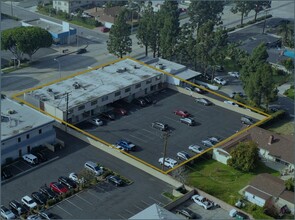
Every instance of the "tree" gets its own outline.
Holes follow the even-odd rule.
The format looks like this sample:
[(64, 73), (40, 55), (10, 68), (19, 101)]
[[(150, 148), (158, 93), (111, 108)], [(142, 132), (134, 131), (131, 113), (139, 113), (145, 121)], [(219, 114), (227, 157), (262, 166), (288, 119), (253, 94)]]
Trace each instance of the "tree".
[(292, 58), (288, 58), (286, 59), (281, 61), (281, 62), (285, 68), (289, 71), (292, 71), (294, 68), (294, 63)]
[(37, 27), (16, 27), (18, 28), (8, 29), (3, 31), (2, 33), (2, 37), (1, 41), (2, 49), (11, 51), (11, 52), (15, 57), (18, 61), (18, 67), (20, 64), (20, 62), (23, 57), (24, 54), (27, 54), (31, 60), (33, 54), (37, 52), (40, 48), (45, 47), (50, 47), (52, 44), (53, 40), (51, 34), (47, 31), (41, 28)]
[(291, 24), (288, 20), (284, 20), (279, 27), (278, 33), (279, 32), (282, 36), (282, 41), (284, 46), (293, 47), (294, 47), (294, 37), (293, 39), (294, 33), (294, 28), (293, 24)]
[(115, 55), (120, 58), (129, 53), (131, 53), (132, 49), (132, 41), (130, 37), (131, 33), (130, 27), (127, 23), (127, 16), (128, 10), (125, 9), (120, 12), (113, 25), (110, 31), (109, 38), (107, 42), (107, 48), (110, 53)]
[(257, 16), (258, 13), (266, 9), (266, 8), (270, 8), (271, 6), (271, 1), (255, 1), (254, 6), (255, 15), (254, 18), (254, 22), (256, 22)]
[(227, 164), (238, 170), (245, 172), (253, 171), (257, 166), (257, 163), (259, 159), (258, 151), (259, 151), (256, 143), (252, 141), (247, 141), (249, 142), (242, 142), (237, 145), (230, 153), (231, 158), (227, 160)]
[(241, 13), (241, 25), (243, 25), (244, 16), (246, 16), (248, 15), (250, 11), (254, 9), (255, 5), (256, 2), (250, 1), (246, 1), (234, 0), (235, 6), (234, 6), (231, 8), (231, 12), (235, 14), (237, 13)]
[(224, 1), (210, 1), (196, 0), (192, 0), (188, 8), (188, 14), (190, 18), (190, 21), (194, 28), (198, 28), (197, 29), (210, 20), (216, 25), (218, 25), (222, 23), (221, 18), (222, 12), (223, 14), (224, 5)]
[(287, 190), (295, 192), (294, 191), (294, 178), (290, 178), (285, 181), (285, 185)]

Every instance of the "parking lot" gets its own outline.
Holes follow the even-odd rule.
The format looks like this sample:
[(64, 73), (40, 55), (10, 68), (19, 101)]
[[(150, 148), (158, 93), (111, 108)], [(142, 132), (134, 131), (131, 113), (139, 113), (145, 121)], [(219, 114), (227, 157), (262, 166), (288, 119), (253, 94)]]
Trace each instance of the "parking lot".
[(130, 217), (152, 204), (157, 203), (161, 205), (167, 204), (171, 201), (162, 195), (161, 193), (172, 190), (171, 186), (139, 170), (134, 167), (83, 142), (58, 130), (57, 135), (66, 142), (66, 148), (56, 152), (57, 159), (38, 167), (29, 170), (23, 175), (15, 176), (7, 182), (2, 182), (1, 200), (3, 205), (8, 206), (9, 201), (14, 199), (19, 201), (23, 196), (28, 195), (35, 191), (38, 191), (40, 186), (57, 180), (59, 176), (67, 176), (72, 172), (78, 172), (83, 169), (84, 163), (89, 160), (97, 162), (132, 181), (131, 185), (121, 187), (117, 187), (109, 183), (102, 182), (95, 187), (81, 192), (65, 200), (52, 208), (50, 211), (64, 219), (96, 219), (100, 218), (107, 219), (111, 218), (120, 219), (125, 219)]
[[(232, 135), (243, 127), (240, 121), (242, 115), (215, 105), (211, 106), (204, 106), (194, 101), (194, 98), (174, 91), (169, 89), (166, 89), (153, 96), (153, 99), (157, 100), (156, 104), (153, 104), (146, 107), (139, 107), (133, 104), (124, 107), (129, 109), (130, 114), (126, 116), (117, 117), (114, 121), (107, 121), (106, 125), (97, 127), (86, 123), (78, 125), (83, 129), (92, 134), (114, 145), (120, 139), (126, 139), (135, 144), (137, 148), (135, 152), (130, 152), (135, 156), (155, 166), (160, 167), (158, 159), (163, 156), (163, 148), (164, 144), (163, 133), (151, 126), (152, 122), (159, 121), (168, 124), (170, 132), (168, 139), (167, 152), (166, 157), (176, 158), (177, 152), (185, 150), (193, 157), (194, 152), (189, 152), (188, 146), (194, 144), (202, 146), (201, 141), (211, 136), (215, 136), (224, 139)], [(193, 116), (197, 124), (194, 126), (189, 126), (180, 122), (180, 117), (172, 113), (176, 110), (186, 110)]]

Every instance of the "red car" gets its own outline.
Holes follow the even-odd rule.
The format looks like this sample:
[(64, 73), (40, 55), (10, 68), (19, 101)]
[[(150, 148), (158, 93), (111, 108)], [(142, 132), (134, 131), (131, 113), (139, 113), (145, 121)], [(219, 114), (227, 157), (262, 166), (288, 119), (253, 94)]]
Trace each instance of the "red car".
[(185, 118), (190, 116), (190, 115), (187, 111), (179, 110), (175, 110), (177, 111), (173, 111), (175, 112), (173, 113), (177, 115)]
[(110, 31), (110, 29), (106, 27), (102, 27), (101, 30), (101, 32), (105, 33)]
[(128, 114), (127, 110), (123, 108), (115, 108), (114, 111), (116, 113), (119, 115), (122, 115), (123, 116)]
[(50, 184), (50, 188), (55, 192), (59, 194), (62, 194), (67, 192), (68, 190), (68, 188), (62, 184), (57, 182), (51, 182)]

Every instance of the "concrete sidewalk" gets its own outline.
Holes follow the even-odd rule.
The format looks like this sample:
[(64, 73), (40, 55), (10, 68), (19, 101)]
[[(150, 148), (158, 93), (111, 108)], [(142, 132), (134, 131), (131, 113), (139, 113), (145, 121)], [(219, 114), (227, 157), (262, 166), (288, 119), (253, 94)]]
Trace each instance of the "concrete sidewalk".
[(280, 95), (284, 95), (284, 92), (290, 88), (292, 84), (288, 82), (288, 83), (283, 84), (278, 87), (277, 90), (278, 88), (278, 92)]

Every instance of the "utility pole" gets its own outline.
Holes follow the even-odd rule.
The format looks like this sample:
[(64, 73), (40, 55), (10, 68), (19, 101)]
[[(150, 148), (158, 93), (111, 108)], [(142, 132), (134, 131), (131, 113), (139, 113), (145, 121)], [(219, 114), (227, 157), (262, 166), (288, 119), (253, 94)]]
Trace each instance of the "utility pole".
[(170, 136), (168, 131), (164, 131), (162, 136), (164, 140), (163, 153), (163, 159), (162, 170), (164, 171), (165, 166), (165, 162), (167, 150), (168, 137)]
[(265, 13), (264, 22), (262, 34), (264, 34), (266, 25), (266, 21), (268, 10), (269, 9), (265, 9)]
[(67, 92), (66, 95), (66, 125), (65, 130), (67, 133), (67, 127), (68, 119), (68, 115), (69, 101), (69, 92)]

